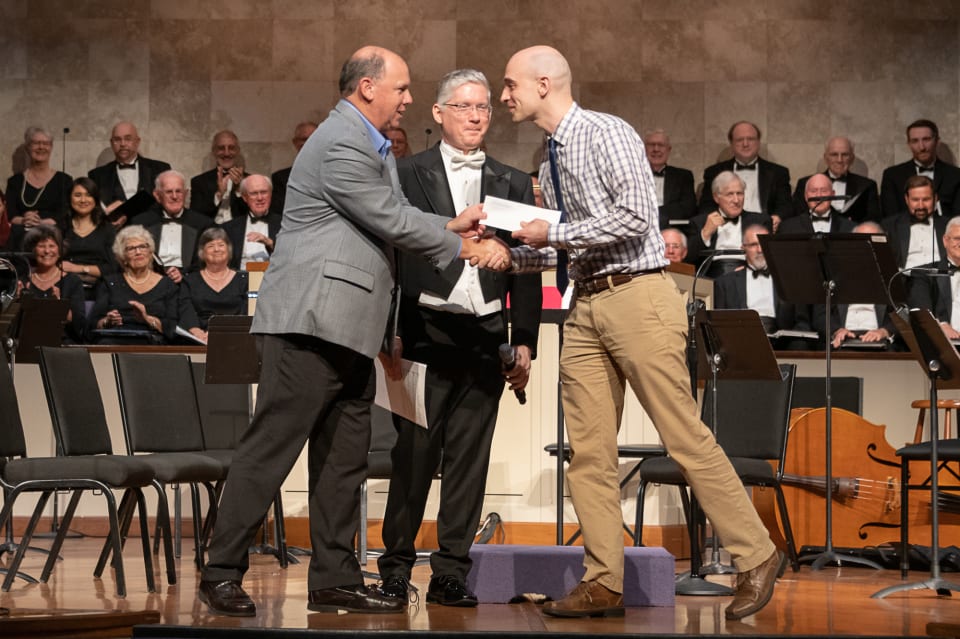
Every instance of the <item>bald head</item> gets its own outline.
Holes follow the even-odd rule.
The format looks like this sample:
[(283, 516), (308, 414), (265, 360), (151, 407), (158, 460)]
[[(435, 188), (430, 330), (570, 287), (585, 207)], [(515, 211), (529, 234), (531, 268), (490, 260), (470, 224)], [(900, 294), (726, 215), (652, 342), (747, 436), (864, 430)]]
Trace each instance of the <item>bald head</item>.
[(531, 120), (547, 133), (552, 133), (573, 102), (571, 90), (572, 76), (569, 65), (563, 55), (552, 47), (540, 45), (518, 51), (508, 61), (504, 75), (504, 88), (500, 99), (507, 107), (514, 122)]
[(399, 127), (406, 108), (413, 100), (409, 90), (410, 80), (409, 70), (406, 63), (398, 54), (378, 46), (365, 46), (358, 50), (343, 64), (339, 81), (340, 95), (353, 104), (380, 132)]
[(117, 161), (124, 164), (130, 164), (137, 158), (140, 139), (137, 129), (133, 123), (126, 121), (122, 121), (117, 123), (112, 129), (110, 141), (111, 147)]
[(823, 201), (819, 202), (811, 201), (811, 198), (831, 196), (835, 195), (831, 180), (826, 174), (818, 173), (811, 176), (807, 182), (804, 191), (804, 195), (809, 210), (819, 215), (823, 215), (829, 212), (831, 205), (829, 201)]

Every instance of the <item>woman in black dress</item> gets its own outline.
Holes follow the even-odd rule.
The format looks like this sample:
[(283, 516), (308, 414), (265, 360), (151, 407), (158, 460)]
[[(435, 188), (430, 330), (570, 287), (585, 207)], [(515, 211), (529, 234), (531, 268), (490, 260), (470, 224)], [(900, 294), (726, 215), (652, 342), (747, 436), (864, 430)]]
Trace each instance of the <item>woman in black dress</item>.
[(174, 336), (177, 323), (177, 286), (168, 278), (154, 271), (155, 242), (152, 236), (143, 226), (133, 224), (118, 232), (112, 248), (122, 272), (106, 276), (98, 286), (95, 305), (91, 314), (91, 328), (95, 344), (139, 344), (156, 345), (167, 344)]
[(203, 232), (198, 241), (198, 255), (204, 268), (187, 274), (181, 282), (179, 304), (180, 326), (202, 341), (206, 343), (209, 318), (215, 315), (247, 315), (248, 273), (229, 268), (228, 263), (233, 253), (231, 243), (225, 231), (219, 227), (212, 227)]
[(24, 172), (13, 175), (7, 181), (7, 203), (11, 232), (8, 245), (12, 250), (20, 250), (27, 231), (39, 225), (63, 226), (73, 181), (71, 176), (49, 167), (53, 144), (53, 136), (41, 127), (30, 126), (26, 131), (24, 137), (29, 163)]
[(65, 255), (62, 267), (64, 271), (77, 275), (83, 281), (87, 300), (95, 300), (96, 285), (106, 275), (117, 272), (117, 263), (113, 253), (113, 245), (115, 234), (112, 226), (105, 221), (106, 216), (100, 203), (99, 189), (94, 181), (86, 177), (80, 177), (74, 181), (70, 199), (70, 208), (64, 234)]
[(84, 343), (86, 327), (85, 302), (82, 283), (78, 277), (63, 270), (61, 263), (63, 244), (61, 233), (55, 226), (39, 225), (29, 231), (24, 239), (23, 250), (31, 254), (31, 270), (21, 292), (22, 297), (50, 298), (69, 301), (70, 307), (62, 343)]

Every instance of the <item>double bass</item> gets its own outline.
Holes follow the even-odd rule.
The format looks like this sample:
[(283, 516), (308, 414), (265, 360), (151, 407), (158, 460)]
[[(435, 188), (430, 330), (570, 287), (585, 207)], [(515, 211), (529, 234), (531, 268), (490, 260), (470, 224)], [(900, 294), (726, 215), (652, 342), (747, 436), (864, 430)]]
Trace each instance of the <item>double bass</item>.
[[(886, 426), (874, 424), (851, 412), (834, 408), (832, 417), (833, 449), (833, 472), (832, 539), (835, 547), (858, 548), (899, 542), (901, 503), (899, 459), (885, 437)], [(793, 410), (784, 467), (783, 490), (798, 550), (804, 546), (823, 546), (826, 537), (825, 518), (826, 461), (824, 448), (826, 408)], [(930, 491), (912, 490), (908, 506), (909, 537), (912, 543), (929, 543), (931, 528)], [(753, 488), (754, 503), (777, 546), (786, 549), (772, 488)], [(960, 508), (940, 512), (940, 545), (960, 545)], [(943, 490), (952, 486), (960, 492), (960, 473), (955, 465), (942, 465), (938, 476)], [(911, 462), (911, 484), (920, 483), (931, 474), (929, 461)]]

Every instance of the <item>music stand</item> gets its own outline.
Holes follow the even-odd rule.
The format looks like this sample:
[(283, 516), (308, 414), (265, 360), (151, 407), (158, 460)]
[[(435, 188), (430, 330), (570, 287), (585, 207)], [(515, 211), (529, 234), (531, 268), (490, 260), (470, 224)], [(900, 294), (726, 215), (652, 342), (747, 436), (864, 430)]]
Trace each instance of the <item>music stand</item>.
[(59, 347), (62, 343), (64, 326), (71, 304), (66, 300), (50, 298), (38, 298), (26, 296), (21, 299), (8, 328), (8, 338), (12, 340), (10, 351), (10, 363), (39, 363), (39, 346)]
[[(208, 339), (204, 382), (210, 384), (244, 384), (248, 385), (250, 416), (251, 420), (254, 407), (251, 385), (259, 382), (261, 364), (255, 338), (250, 332), (252, 316), (211, 316), (208, 325)], [(267, 522), (264, 518), (263, 543), (255, 546), (250, 550), (258, 554), (271, 554), (278, 558), (281, 567), (286, 568), (289, 563), (300, 563), (294, 554), (310, 554), (305, 550), (286, 546), (282, 503), (279, 492), (274, 501), (274, 536), (277, 544), (276, 548), (267, 543)]]
[[(831, 311), (833, 303), (860, 303), (887, 304), (889, 300), (886, 284), (897, 273), (896, 263), (886, 237), (881, 235), (842, 233), (806, 234), (764, 235), (758, 236), (777, 290), (785, 301), (797, 304), (825, 304), (826, 367), (825, 386), (826, 408), (825, 440), (826, 460), (826, 538), (823, 552), (802, 557), (801, 561), (809, 561), (813, 570), (819, 570), (828, 562), (857, 564), (879, 569), (880, 565), (868, 559), (834, 552), (832, 538), (832, 501), (833, 495), (832, 454), (832, 404), (830, 383), (832, 374), (831, 337)], [(905, 297), (901, 281), (895, 279), (892, 294), (899, 300)]]
[[(695, 330), (698, 343), (698, 373), (700, 377), (710, 376), (712, 382), (711, 397), (703, 400), (711, 402), (711, 429), (716, 437), (720, 427), (718, 409), (719, 403), (718, 380), (778, 380), (782, 378), (777, 361), (759, 316), (755, 310), (722, 310), (708, 311), (701, 309), (696, 312)], [(700, 514), (695, 493), (690, 501), (691, 570), (676, 580), (676, 593), (682, 595), (732, 595), (731, 588), (705, 580), (704, 574), (729, 574), (737, 571), (720, 563), (717, 535), (713, 535), (711, 564), (701, 565), (698, 529)]]
[[(909, 325), (896, 313), (891, 315), (930, 382), (931, 415), (930, 419), (931, 481), (931, 551), (930, 576), (928, 580), (890, 586), (872, 594), (871, 598), (883, 598), (892, 593), (908, 590), (929, 589), (940, 595), (950, 595), (950, 591), (960, 591), (960, 585), (942, 579), (940, 575), (938, 480), (939, 462), (938, 457), (939, 417), (936, 409), (939, 389), (960, 389), (960, 355), (945, 335), (938, 322), (928, 309), (909, 310)], [(907, 552), (906, 542), (901, 550), (904, 565)], [(902, 525), (906, 525), (906, 513), (902, 518)], [(909, 464), (909, 460), (902, 459), (901, 464)]]

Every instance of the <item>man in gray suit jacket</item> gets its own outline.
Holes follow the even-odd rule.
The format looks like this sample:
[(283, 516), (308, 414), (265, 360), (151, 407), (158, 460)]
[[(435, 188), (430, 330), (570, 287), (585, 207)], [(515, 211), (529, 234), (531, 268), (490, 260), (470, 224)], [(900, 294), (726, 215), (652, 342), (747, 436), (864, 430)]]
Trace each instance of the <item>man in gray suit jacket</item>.
[(375, 389), (373, 359), (384, 340), (394, 288), (396, 249), (421, 254), (441, 269), (458, 258), (501, 270), (511, 266), (505, 244), (495, 239), (472, 240), (456, 234), (477, 234), (482, 214), (477, 204), (454, 218), (426, 214), (410, 205), (400, 191), (394, 159), (382, 131), (398, 124), (411, 98), (408, 66), (397, 54), (377, 47), (363, 47), (344, 63), (339, 80), (342, 99), (303, 147), (291, 171), (283, 220), (275, 251), (261, 287), (252, 331), (261, 339), (262, 370), (255, 415), (234, 456), (199, 589), (199, 597), (216, 615), (255, 616), (255, 604), (240, 586), (248, 564), (247, 551), (259, 522), (304, 446), (308, 442), (308, 483), (312, 554), (308, 572), (309, 610), (325, 612), (349, 611), (373, 613), (402, 612), (405, 603), (382, 595), (377, 587), (365, 587), (361, 569), (352, 551), (358, 517), (360, 486), (365, 477), (370, 434), (370, 411)]

